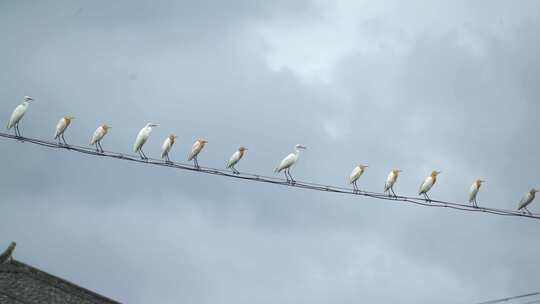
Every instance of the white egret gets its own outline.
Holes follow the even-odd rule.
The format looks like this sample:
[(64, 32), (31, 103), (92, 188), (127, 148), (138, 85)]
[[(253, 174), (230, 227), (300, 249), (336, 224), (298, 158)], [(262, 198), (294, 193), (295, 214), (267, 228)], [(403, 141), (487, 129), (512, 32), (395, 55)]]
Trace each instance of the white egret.
[(168, 162), (171, 163), (171, 161), (169, 157), (169, 153), (176, 140), (177, 136), (173, 134), (170, 134), (165, 140), (162, 146), (162, 152), (161, 157), (165, 159), (167, 163)]
[(477, 200), (477, 195), (482, 185), (485, 181), (486, 180), (477, 179), (472, 185), (470, 189), (469, 196), (469, 201), (474, 207), (478, 207)]
[(142, 128), (139, 132), (137, 136), (133, 147), (133, 151), (140, 154), (141, 159), (147, 160), (148, 158), (142, 149), (144, 145), (148, 139), (152, 131), (153, 127), (155, 127), (159, 126), (159, 124), (153, 123), (147, 123), (145, 127)]
[(198, 162), (198, 156), (208, 141), (204, 139), (200, 138), (196, 140), (196, 141), (193, 145), (191, 151), (188, 156), (188, 161), (192, 161), (193, 160), (195, 168), (199, 169), (200, 168)]
[(108, 130), (113, 127), (111, 127), (107, 124), (103, 124), (97, 128), (93, 134), (92, 139), (91, 137), (90, 145), (95, 145), (96, 147), (96, 151), (103, 153), (104, 151), (101, 145), (101, 141), (108, 132)]
[(388, 193), (389, 197), (390, 196), (390, 192), (394, 197), (397, 197), (393, 189), (393, 187), (396, 182), (399, 175), (402, 171), (402, 170), (397, 169), (393, 169), (388, 175), (384, 188), (384, 193)]
[(518, 210), (525, 210), (527, 213), (532, 214), (527, 208), (527, 207), (535, 198), (536, 193), (540, 191), (533, 188), (532, 189), (528, 191), (526, 195), (522, 198), (518, 205)]
[(356, 166), (351, 173), (349, 179), (349, 184), (352, 184), (354, 188), (354, 192), (358, 192), (359, 190), (357, 183), (358, 180), (362, 175), (365, 171), (365, 170), (369, 166), (360, 164), (361, 165)]
[(419, 195), (423, 195), (427, 199), (425, 200), (431, 201), (431, 200), (427, 194), (436, 182), (437, 180), (437, 176), (442, 172), (438, 171), (432, 171), (431, 175), (426, 178), (420, 187), (419, 191)]
[(19, 128), (19, 124), (21, 120), (25, 114), (28, 108), (31, 101), (33, 101), (33, 98), (28, 96), (24, 96), (23, 101), (22, 103), (15, 108), (8, 122), (7, 126), (7, 130), (14, 128), (15, 135), (21, 138), (21, 134)]
[(61, 139), (66, 146), (68, 144), (67, 143), (64, 136), (64, 133), (71, 123), (72, 119), (74, 119), (74, 117), (70, 116), (63, 116), (58, 122), (56, 126), (55, 132), (54, 139), (58, 139), (59, 144), (61, 143), (60, 141)]
[(238, 150), (233, 153), (228, 162), (226, 167), (231, 169), (235, 175), (241, 173), (237, 170), (236, 170), (235, 166), (242, 158), (248, 149), (242, 146), (238, 149)]
[(287, 182), (291, 182), (294, 183), (295, 181), (292, 176), (290, 172), (290, 168), (298, 161), (300, 150), (307, 149), (305, 146), (298, 144), (296, 145), (295, 146), (295, 151), (286, 156), (281, 162), (278, 167), (276, 167), (274, 171), (277, 173), (284, 171), (285, 177), (286, 175)]

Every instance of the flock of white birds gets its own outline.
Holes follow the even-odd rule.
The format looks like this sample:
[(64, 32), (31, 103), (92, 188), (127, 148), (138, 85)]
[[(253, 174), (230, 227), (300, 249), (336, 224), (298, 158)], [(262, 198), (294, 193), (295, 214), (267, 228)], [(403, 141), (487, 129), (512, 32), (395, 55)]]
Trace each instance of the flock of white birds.
[[(293, 152), (286, 156), (275, 169), (275, 173), (283, 172), (288, 182), (293, 183), (296, 182), (290, 172), (291, 168), (298, 160), (301, 150), (306, 149), (303, 145), (297, 144)], [(21, 137), (19, 128), (19, 124), (27, 111), (30, 104), (34, 99), (28, 96), (25, 96), (22, 103), (15, 108), (8, 122), (7, 127), (8, 131), (13, 128), (16, 136)], [(154, 127), (158, 127), (160, 124), (152, 123), (148, 123), (139, 132), (133, 146), (133, 151), (139, 154), (142, 159), (148, 159), (143, 150), (143, 146), (147, 141)], [(90, 145), (95, 146), (97, 151), (103, 153), (104, 151), (101, 145), (102, 139), (107, 135), (108, 131), (111, 127), (107, 124), (103, 124), (96, 129), (91, 138)], [(433, 171), (423, 182), (420, 187), (418, 195), (423, 195), (427, 201), (431, 200), (428, 193), (436, 183), (440, 171)], [(59, 121), (56, 126), (54, 137), (61, 143), (67, 145), (64, 134), (74, 117), (70, 116), (64, 116)], [(384, 193), (397, 197), (393, 188), (402, 170), (394, 169), (388, 175), (384, 188)], [(197, 157), (206, 145), (207, 140), (200, 138), (193, 145), (191, 151), (188, 156), (188, 161), (193, 161), (196, 168), (199, 168)], [(243, 157), (248, 149), (244, 147), (240, 147), (230, 158), (226, 167), (232, 170), (233, 174), (241, 174), (235, 167)], [(536, 193), (540, 191), (532, 187), (519, 202), (517, 209), (531, 214), (527, 207), (535, 198)], [(359, 165), (354, 168), (349, 177), (349, 183), (353, 185), (354, 191), (360, 191), (358, 187), (357, 182), (368, 167), (367, 165)], [(176, 140), (177, 136), (171, 133), (165, 140), (162, 146), (161, 158), (170, 163), (169, 153)], [(478, 208), (477, 195), (484, 180), (478, 178), (472, 185), (469, 192), (469, 202)]]

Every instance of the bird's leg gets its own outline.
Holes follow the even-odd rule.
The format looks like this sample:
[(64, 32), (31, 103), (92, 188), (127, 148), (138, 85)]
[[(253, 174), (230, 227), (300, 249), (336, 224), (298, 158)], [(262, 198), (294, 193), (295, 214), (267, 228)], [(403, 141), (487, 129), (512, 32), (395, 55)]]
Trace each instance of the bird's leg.
[(194, 157), (193, 159), (195, 168), (198, 169), (200, 169), (200, 166), (199, 166), (197, 157)]
[(139, 152), (140, 152), (141, 158), (145, 160), (148, 160), (148, 158), (145, 154), (142, 148), (141, 148)]
[(527, 207), (524, 207), (524, 209), (529, 215), (533, 215), (532, 214), (528, 209)]
[(353, 182), (353, 186), (354, 190), (353, 192), (355, 193), (359, 192), (359, 190), (356, 182), (357, 181)]
[(291, 184), (295, 184), (296, 182), (292, 176), (290, 172), (290, 168), (288, 168), (287, 171), (289, 175), (291, 183)]
[(478, 208), (478, 206), (476, 198), (475, 198), (473, 202), (475, 208)]
[(15, 135), (18, 137), (21, 137), (20, 131), (18, 127), (18, 123), (17, 122), (14, 126)]
[(64, 144), (65, 145), (67, 146), (67, 143), (65, 139), (64, 134), (62, 134), (61, 137)]
[(171, 162), (170, 158), (168, 154), (166, 156), (166, 160), (168, 163), (172, 163), (172, 160)]
[(393, 187), (394, 186), (390, 187), (390, 189), (392, 193), (392, 194), (397, 200), (397, 196), (394, 191)]
[(289, 178), (287, 174), (287, 169), (286, 169), (283, 171), (286, 178), (287, 183), (289, 183)]
[(233, 174), (238, 174), (241, 173), (237, 170), (236, 169), (233, 165), (231, 168), (233, 172)]
[(424, 195), (427, 201), (431, 202), (431, 200), (427, 193), (424, 193)]
[(103, 149), (100, 141), (99, 141), (97, 142), (96, 143), (96, 147), (97, 147), (99, 152), (102, 153), (105, 151)]

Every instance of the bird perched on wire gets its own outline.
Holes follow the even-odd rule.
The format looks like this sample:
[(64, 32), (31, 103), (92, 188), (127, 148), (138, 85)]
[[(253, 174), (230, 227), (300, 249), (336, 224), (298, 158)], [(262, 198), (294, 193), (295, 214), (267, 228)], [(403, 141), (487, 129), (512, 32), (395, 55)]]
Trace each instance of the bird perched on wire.
[(518, 205), (517, 211), (518, 210), (525, 210), (527, 213), (532, 214), (527, 208), (528, 206), (535, 198), (536, 193), (540, 191), (533, 188), (532, 188), (532, 189), (528, 191), (526, 195), (522, 198)]
[(354, 192), (358, 192), (359, 190), (357, 183), (358, 179), (362, 176), (368, 166), (366, 165), (360, 164), (353, 169), (349, 177), (349, 184), (352, 184), (354, 189)]
[(171, 163), (171, 161), (169, 157), (169, 153), (176, 140), (177, 136), (173, 134), (170, 134), (165, 140), (162, 146), (162, 152), (161, 156), (163, 160), (164, 158), (166, 161), (167, 162)]
[(96, 151), (103, 153), (104, 151), (101, 145), (101, 141), (108, 132), (108, 131), (111, 127), (107, 124), (103, 124), (97, 128), (93, 134), (93, 135), (90, 141), (90, 145), (95, 145), (96, 147)]
[(133, 151), (140, 154), (141, 159), (145, 160), (149, 159), (148, 158), (145, 154), (142, 148), (148, 139), (151, 133), (153, 128), (159, 126), (159, 124), (153, 123), (147, 123), (145, 127), (142, 128), (139, 132), (137, 136), (133, 147)]
[(384, 188), (384, 193), (388, 193), (388, 195), (392, 194), (394, 197), (398, 197), (397, 196), (394, 191), (393, 187), (395, 184), (399, 175), (399, 174), (403, 171), (398, 169), (393, 169), (388, 175)]
[(200, 167), (198, 163), (198, 156), (199, 154), (205, 146), (208, 141), (202, 138), (198, 138), (195, 142), (192, 147), (191, 151), (188, 156), (188, 161), (192, 161), (193, 160), (195, 168), (199, 169)]
[(241, 173), (237, 170), (236, 170), (235, 166), (245, 154), (248, 149), (242, 146), (238, 148), (238, 150), (233, 153), (228, 162), (226, 168), (228, 168), (232, 170), (234, 174), (238, 174)]
[(27, 111), (30, 104), (30, 102), (34, 100), (33, 98), (28, 96), (24, 96), (23, 101), (22, 103), (15, 108), (7, 124), (7, 130), (14, 128), (15, 135), (19, 137), (21, 137), (20, 129), (19, 128), (19, 124), (21, 120)]
[(287, 182), (295, 183), (295, 181), (290, 172), (291, 167), (297, 162), (299, 157), (300, 151), (301, 150), (307, 149), (308, 148), (300, 144), (297, 144), (293, 153), (291, 153), (284, 158), (281, 162), (278, 167), (275, 168), (274, 172), (278, 173), (282, 171), (284, 171), (284, 173), (286, 177)]
[(477, 179), (472, 185), (470, 189), (469, 196), (469, 201), (474, 207), (478, 207), (477, 200), (477, 195), (480, 189), (480, 188), (485, 181), (486, 180)]
[(55, 132), (54, 139), (58, 139), (59, 144), (61, 143), (60, 141), (61, 139), (66, 146), (68, 144), (67, 143), (65, 139), (64, 134), (66, 130), (69, 126), (74, 118), (75, 117), (69, 116), (63, 116), (58, 122), (56, 126)]
[(419, 191), (419, 195), (423, 195), (427, 199), (425, 200), (431, 201), (431, 200), (427, 194), (436, 182), (437, 180), (437, 176), (442, 172), (438, 171), (432, 171), (431, 175), (426, 178), (420, 187)]

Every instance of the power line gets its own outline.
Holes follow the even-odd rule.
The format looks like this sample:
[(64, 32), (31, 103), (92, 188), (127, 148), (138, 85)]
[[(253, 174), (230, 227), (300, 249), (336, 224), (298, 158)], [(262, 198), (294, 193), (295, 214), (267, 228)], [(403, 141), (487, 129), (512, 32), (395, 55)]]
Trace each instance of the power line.
[[(534, 296), (536, 295), (540, 295), (540, 292), (534, 292), (532, 293), (531, 293), (520, 295), (509, 297), (493, 300), (477, 303), (478, 304), (491, 304), (504, 302), (511, 301), (517, 299)], [(523, 303), (521, 304), (527, 304), (536, 303), (540, 300), (537, 300), (535, 301)]]
[(267, 176), (248, 173), (234, 174), (228, 170), (205, 167), (196, 168), (190, 164), (175, 162), (166, 162), (162, 160), (151, 158), (144, 160), (135, 155), (119, 153), (110, 151), (98, 152), (93, 148), (75, 145), (67, 145), (49, 141), (25, 137), (20, 137), (5, 133), (0, 133), (0, 137), (20, 141), (55, 149), (62, 149), (100, 157), (105, 157), (141, 163), (148, 165), (167, 167), (201, 173), (221, 176), (250, 181), (267, 183), (290, 187), (300, 188), (317, 191), (361, 196), (384, 200), (409, 203), (429, 207), (447, 208), (470, 212), (476, 212), (507, 216), (522, 217), (536, 219), (540, 219), (540, 214), (535, 213), (528, 214), (513, 210), (502, 209), (483, 207), (475, 207), (471, 205), (438, 200), (428, 200), (423, 198), (404, 196), (389, 196), (383, 193), (372, 192), (368, 191), (355, 191), (349, 188), (301, 181), (291, 183), (284, 179)]

